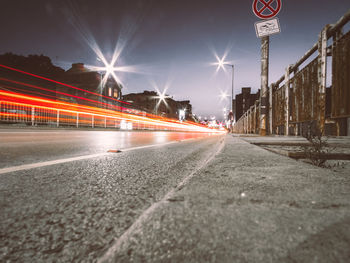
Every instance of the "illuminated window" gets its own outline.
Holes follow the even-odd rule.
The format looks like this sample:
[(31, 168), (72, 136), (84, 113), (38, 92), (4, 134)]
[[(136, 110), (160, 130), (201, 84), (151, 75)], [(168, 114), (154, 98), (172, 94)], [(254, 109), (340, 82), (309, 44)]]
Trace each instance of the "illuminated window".
[(114, 89), (113, 96), (114, 98), (118, 98), (119, 93), (117, 89)]
[(111, 98), (112, 94), (112, 89), (113, 88), (109, 87), (108, 92), (108, 96), (110, 96)]

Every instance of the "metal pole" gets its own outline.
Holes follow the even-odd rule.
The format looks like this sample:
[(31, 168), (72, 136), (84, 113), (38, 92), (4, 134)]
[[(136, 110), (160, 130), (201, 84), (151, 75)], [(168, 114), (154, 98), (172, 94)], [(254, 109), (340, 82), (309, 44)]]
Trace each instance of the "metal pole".
[(326, 89), (327, 65), (327, 33), (329, 26), (328, 24), (321, 32), (319, 37), (318, 48), (318, 83), (319, 88), (318, 90), (319, 96), (318, 107), (317, 106), (318, 127), (324, 136), (325, 130), (324, 131), (325, 124)]
[(32, 107), (31, 118), (32, 126), (34, 126), (35, 120), (35, 109), (36, 108)]
[(273, 96), (274, 84), (272, 84), (270, 85), (269, 96), (269, 133), (271, 136), (274, 132), (273, 131), (273, 109), (274, 111), (273, 104)]
[(290, 65), (286, 68), (285, 79), (285, 87), (284, 85), (285, 91), (285, 126), (285, 130), (284, 135), (289, 135), (289, 126), (290, 116), (289, 99), (290, 79), (290, 70), (291, 66)]
[(100, 73), (100, 106), (102, 109), (102, 99), (103, 85), (103, 80), (102, 73)]
[(58, 109), (57, 111), (57, 117), (56, 124), (57, 122), (57, 127), (59, 127), (60, 111)]
[(261, 38), (261, 81), (260, 102), (260, 135), (266, 136), (266, 124), (267, 102), (268, 80), (269, 57), (269, 36), (268, 36)]
[(234, 98), (234, 65), (230, 65), (232, 66), (232, 86), (231, 101), (231, 108), (233, 115), (233, 122), (235, 122), (235, 114), (233, 102)]

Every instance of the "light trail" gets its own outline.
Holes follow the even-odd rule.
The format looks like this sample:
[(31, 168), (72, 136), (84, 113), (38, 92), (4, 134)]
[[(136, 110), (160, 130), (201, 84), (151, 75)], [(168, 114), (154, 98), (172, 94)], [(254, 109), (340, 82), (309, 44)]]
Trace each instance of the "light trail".
[[(131, 103), (119, 100), (109, 97), (83, 89), (67, 84), (57, 81), (44, 77), (34, 74), (17, 69), (0, 64), (0, 67), (17, 72), (30, 76), (45, 80), (46, 80), (53, 83), (62, 85), (70, 88), (92, 94), (98, 97), (102, 97), (110, 100), (122, 103), (126, 105), (131, 105)], [(37, 86), (20, 82), (3, 78), (0, 78), (0, 80), (9, 81), (13, 83), (14, 83), (37, 89), (45, 90), (51, 92), (60, 94), (81, 99), (82, 100), (89, 101), (95, 104), (96, 105), (103, 105), (110, 108), (111, 107), (116, 109), (117, 110), (131, 110), (131, 109), (113, 105), (95, 100), (91, 100), (86, 98), (73, 95), (74, 94), (63, 93), (59, 91), (55, 91), (47, 89)], [(159, 116), (153, 114), (147, 113), (145, 115), (151, 118), (159, 118)], [(45, 94), (45, 96), (49, 96), (47, 95)]]
[[(39, 120), (42, 123), (54, 122), (68, 124), (90, 124), (91, 126), (104, 124), (107, 128), (107, 122), (113, 121), (116, 127), (118, 121), (120, 126), (123, 121), (136, 125), (137, 129), (147, 128), (145, 129), (169, 130), (198, 132), (215, 133), (222, 133), (223, 131), (215, 130), (193, 122), (181, 122), (151, 114), (146, 114), (134, 109), (130, 109), (106, 103), (101, 102), (91, 99), (51, 89), (6, 78), (0, 77), (0, 81), (10, 83), (17, 86), (13, 88), (4, 84), (0, 90), (0, 100), (1, 108), (0, 121), (9, 120), (22, 121), (26, 122)], [(65, 102), (58, 100), (46, 98), (5, 90), (4, 87), (14, 90), (20, 90), (27, 93), (38, 93), (43, 96), (48, 97), (52, 97), (52, 95), (39, 93), (37, 90), (58, 94), (92, 103), (94, 106)], [(40, 79), (46, 80), (50, 82), (95, 95), (100, 96), (102, 95), (44, 77), (0, 64), (0, 67)], [(165, 99), (166, 88), (163, 93), (158, 92), (160, 98), (160, 102)], [(100, 108), (95, 105), (100, 105), (107, 108)], [(134, 111), (135, 115), (125, 111)], [(33, 89), (25, 91), (25, 87)], [(130, 104), (117, 100), (113, 101), (121, 102), (125, 104)], [(109, 97), (103, 96), (109, 99), (114, 99)], [(40, 112), (34, 112), (39, 110)]]
[[(96, 117), (108, 118), (120, 121), (122, 120), (137, 124), (150, 125), (153, 129), (157, 129), (198, 132), (215, 133), (220, 133), (224, 132), (213, 129), (210, 129), (206, 127), (192, 122), (184, 123), (165, 118), (158, 119), (154, 119), (147, 117), (129, 114), (127, 113), (87, 106), (79, 105), (34, 97), (33, 96), (25, 95), (7, 91), (0, 90), (0, 103), (5, 103), (13, 109), (21, 108), (25, 107), (28, 111), (33, 107), (47, 112), (51, 111), (71, 113), (77, 116), (82, 115), (88, 115)], [(27, 113), (27, 110), (22, 110), (23, 112), (15, 114), (11, 112), (2, 112), (0, 116), (5, 116), (9, 117), (14, 116), (24, 117), (30, 119), (33, 117), (31, 113)], [(47, 120), (55, 121), (57, 117), (46, 116)], [(76, 121), (75, 116), (71, 120), (73, 124)]]
[[(11, 80), (3, 78), (0, 78), (0, 80), (1, 80), (15, 84), (23, 85), (24, 86), (42, 90), (57, 94), (59, 94), (67, 96), (72, 97), (83, 100), (91, 102), (95, 104), (101, 104), (105, 106), (111, 107), (111, 106), (117, 110), (121, 110), (122, 108), (123, 107), (113, 105), (106, 103), (102, 102), (98, 102), (98, 101), (82, 97), (66, 93), (58, 91), (52, 90), (34, 85), (16, 81)], [(14, 89), (19, 89), (24, 91), (26, 90), (22, 89), (13, 87), (6, 86), (9, 88)], [(40, 94), (46, 96), (54, 97), (56, 96), (45, 95), (47, 94)]]
[(119, 100), (109, 97), (96, 93), (86, 90), (80, 88), (67, 84), (57, 81), (44, 77), (34, 74), (17, 69), (0, 64), (0, 67), (10, 70), (14, 71), (27, 75), (35, 77), (41, 79), (49, 81), (56, 84), (63, 85), (63, 86), (89, 93), (99, 97), (103, 97), (109, 99), (126, 104), (130, 105), (131, 104), (120, 100)]

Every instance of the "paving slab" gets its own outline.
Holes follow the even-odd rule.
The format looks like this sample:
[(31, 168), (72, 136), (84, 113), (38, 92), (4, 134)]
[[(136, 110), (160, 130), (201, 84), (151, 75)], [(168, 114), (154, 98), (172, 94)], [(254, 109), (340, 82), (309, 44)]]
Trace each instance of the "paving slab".
[(226, 135), (224, 148), (212, 161), (193, 176), (185, 186), (176, 190), (171, 198), (161, 202), (155, 210), (146, 217), (143, 224), (136, 228), (113, 250), (113, 254), (108, 257), (101, 257), (101, 262), (350, 262), (350, 174), (339, 173), (328, 169), (316, 167), (306, 163), (275, 154), (232, 135)]

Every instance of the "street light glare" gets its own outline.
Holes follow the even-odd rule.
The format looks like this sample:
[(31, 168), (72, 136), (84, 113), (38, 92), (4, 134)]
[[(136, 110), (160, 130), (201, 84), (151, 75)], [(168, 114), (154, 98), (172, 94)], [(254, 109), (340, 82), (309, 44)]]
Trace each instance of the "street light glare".
[(156, 91), (158, 95), (159, 96), (155, 96), (156, 100), (157, 98), (158, 100), (156, 107), (157, 109), (163, 101), (163, 103), (164, 103), (167, 108), (168, 106), (166, 99), (170, 97), (166, 95), (167, 88), (168, 87), (164, 88), (163, 92), (160, 92), (157, 87), (155, 87)]
[(213, 64), (217, 65), (217, 70), (216, 68), (217, 73), (220, 69), (223, 69), (226, 73), (226, 70), (224, 66), (227, 62), (225, 61), (226, 57), (226, 53), (222, 58), (220, 58), (216, 55), (215, 54), (217, 61), (217, 62)]
[(220, 96), (221, 100), (222, 100), (226, 99), (229, 95), (225, 92), (222, 92), (221, 90)]
[(158, 98), (160, 99), (158, 100), (164, 101), (165, 99), (165, 95), (163, 94), (159, 94)]
[[(234, 66), (233, 62), (227, 61), (225, 61), (226, 57), (227, 57), (227, 53), (224, 54), (222, 58), (219, 58), (217, 54), (215, 52), (215, 56), (217, 60), (217, 62), (213, 64), (216, 65), (217, 65), (216, 73), (221, 69), (223, 69), (225, 73), (226, 71), (225, 65), (231, 67), (232, 69), (232, 83), (231, 100), (231, 109), (233, 112), (233, 107), (234, 89)], [(228, 96), (225, 92), (221, 92), (221, 96), (220, 94), (221, 100), (223, 100)]]
[(220, 59), (218, 62), (218, 66), (221, 68), (223, 68), (224, 64), (225, 64), (224, 59), (225, 58)]
[(157, 88), (156, 91), (158, 95), (158, 96), (155, 97), (159, 99), (159, 101), (161, 101), (165, 102), (165, 99), (169, 97), (170, 96), (166, 96), (166, 94), (167, 88), (166, 88), (162, 91), (164, 92), (160, 92)]
[(107, 74), (111, 74), (115, 69), (112, 65), (108, 64), (110, 65), (106, 65), (106, 72)]

